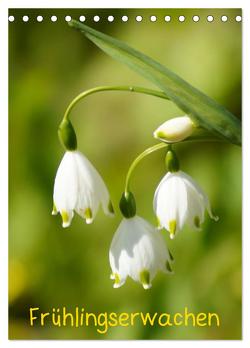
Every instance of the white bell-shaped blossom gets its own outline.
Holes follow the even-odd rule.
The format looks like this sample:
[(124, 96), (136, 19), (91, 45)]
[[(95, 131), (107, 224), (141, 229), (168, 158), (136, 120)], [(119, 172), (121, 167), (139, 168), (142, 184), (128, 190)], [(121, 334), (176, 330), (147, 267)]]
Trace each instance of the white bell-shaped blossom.
[(173, 239), (176, 233), (182, 229), (185, 223), (186, 223), (192, 228), (196, 230), (200, 230), (200, 227), (204, 220), (205, 211), (207, 210), (211, 218), (217, 221), (219, 218), (213, 215), (210, 207), (209, 199), (198, 184), (187, 174), (181, 171), (175, 172), (168, 172), (163, 178), (157, 188), (154, 197), (154, 210), (158, 220), (158, 228), (164, 228), (170, 232), (170, 238)]
[(155, 276), (158, 270), (170, 273), (172, 272), (170, 264), (173, 258), (166, 246), (164, 239), (159, 230), (140, 217), (136, 215), (131, 218), (123, 218), (113, 238), (109, 253), (109, 258), (112, 271), (111, 279), (114, 279), (114, 288), (117, 288), (121, 286), (125, 283), (127, 276), (130, 276), (133, 280), (141, 283), (144, 289), (147, 289), (151, 287), (151, 282)]
[(195, 128), (194, 124), (190, 117), (188, 116), (182, 116), (180, 117), (176, 117), (168, 120), (158, 127), (153, 133), (154, 137), (159, 139), (164, 140), (170, 143), (173, 142), (178, 142), (183, 140), (192, 134)]
[(85, 219), (87, 224), (92, 222), (98, 210), (100, 203), (106, 215), (113, 214), (113, 208), (110, 200), (109, 193), (103, 180), (97, 171), (85, 156), (80, 151), (66, 151), (57, 171), (55, 179), (53, 199), (54, 203), (52, 214), (55, 215), (60, 212), (62, 219), (62, 227), (69, 227), (75, 211), (76, 212)]

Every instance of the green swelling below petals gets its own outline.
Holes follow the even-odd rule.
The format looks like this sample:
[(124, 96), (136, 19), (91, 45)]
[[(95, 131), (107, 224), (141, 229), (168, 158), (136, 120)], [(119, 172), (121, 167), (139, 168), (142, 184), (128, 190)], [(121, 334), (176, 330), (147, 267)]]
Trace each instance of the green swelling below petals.
[(179, 161), (174, 151), (172, 150), (168, 150), (166, 156), (166, 163), (167, 169), (171, 172), (178, 172), (180, 168), (179, 163)]
[(121, 211), (121, 212), (125, 218), (131, 218), (135, 216), (136, 214), (136, 204), (134, 196), (131, 192), (124, 192), (121, 198), (119, 206)]
[(59, 138), (62, 144), (65, 148), (66, 150), (73, 151), (77, 149), (77, 141), (76, 134), (71, 122), (67, 119), (64, 119), (59, 126), (58, 133)]

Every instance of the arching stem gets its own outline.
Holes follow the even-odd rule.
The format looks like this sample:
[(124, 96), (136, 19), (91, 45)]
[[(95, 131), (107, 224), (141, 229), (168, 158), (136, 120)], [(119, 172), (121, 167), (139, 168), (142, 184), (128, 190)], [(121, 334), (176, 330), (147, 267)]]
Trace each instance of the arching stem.
[(92, 94), (100, 92), (109, 91), (121, 91), (132, 92), (149, 95), (169, 100), (165, 93), (160, 91), (156, 91), (151, 89), (143, 88), (145, 87), (129, 86), (99, 86), (101, 87), (96, 87), (85, 91), (81, 93), (76, 97), (74, 98), (67, 108), (64, 115), (63, 119), (68, 119), (71, 111), (74, 106), (82, 99)]
[(131, 176), (134, 170), (138, 164), (143, 158), (152, 153), (163, 148), (165, 148), (169, 146), (169, 144), (165, 143), (160, 143), (148, 148), (144, 151), (134, 160), (129, 168), (126, 178), (125, 185), (125, 194), (129, 192), (129, 185)]

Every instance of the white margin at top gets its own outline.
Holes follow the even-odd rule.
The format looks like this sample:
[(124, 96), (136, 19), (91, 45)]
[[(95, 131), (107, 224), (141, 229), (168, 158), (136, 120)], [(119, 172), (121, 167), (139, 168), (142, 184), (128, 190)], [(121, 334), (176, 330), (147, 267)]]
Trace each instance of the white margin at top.
[(30, 0), (0, 0), (0, 36), (1, 34), (0, 47), (1, 51), (0, 58), (0, 117), (1, 121), (0, 134), (0, 236), (0, 263), (1, 267), (0, 272), (0, 346), (5, 347), (15, 346), (26, 347), (46, 346), (49, 347), (65, 347), (74, 345), (89, 346), (95, 346), (100, 345), (108, 347), (113, 346), (125, 347), (128, 343), (127, 341), (38, 341), (8, 341), (8, 324), (7, 320), (8, 310), (7, 284), (8, 276), (7, 268), (8, 246), (8, 8), (122, 8), (243, 8), (243, 125), (244, 126), (243, 133), (243, 341), (131, 341), (128, 342), (136, 347), (154, 345), (154, 346), (181, 347), (215, 347), (250, 347), (250, 273), (248, 269), (250, 264), (250, 254), (249, 250), (250, 244), (250, 216), (249, 212), (250, 206), (250, 156), (247, 151), (250, 147), (250, 105), (249, 101), (250, 79), (250, 1), (244, 0), (203, 0), (201, 6), (201, 0), (165, 0), (160, 1), (158, 0), (151, 1), (147, 0), (128, 0), (124, 1), (110, 0), (60, 0), (36, 0), (35, 2)]
[(41, 0), (31, 1), (33, 0), (2, 0), (3, 5), (12, 8), (241, 8), (245, 7), (245, 3), (249, 1), (245, 0), (208, 0), (177, 0), (173, 1), (169, 0), (127, 0), (125, 1), (109, 0)]

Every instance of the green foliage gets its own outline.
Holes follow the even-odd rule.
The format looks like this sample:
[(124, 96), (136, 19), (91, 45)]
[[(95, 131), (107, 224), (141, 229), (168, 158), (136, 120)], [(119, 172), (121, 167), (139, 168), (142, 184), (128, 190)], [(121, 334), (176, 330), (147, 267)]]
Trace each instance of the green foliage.
[(100, 48), (106, 53), (115, 59), (127, 65), (132, 69), (151, 81), (159, 87), (166, 93), (167, 97), (175, 103), (181, 109), (193, 119), (198, 127), (202, 127), (233, 143), (239, 145), (241, 144), (241, 126), (239, 120), (232, 114), (222, 106), (191, 85), (167, 68), (156, 61), (129, 46), (123, 42), (89, 27), (75, 20), (70, 20), (69, 25), (79, 30), (83, 33)]

